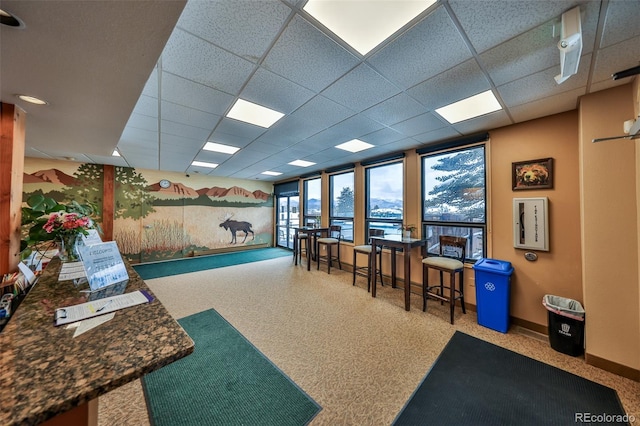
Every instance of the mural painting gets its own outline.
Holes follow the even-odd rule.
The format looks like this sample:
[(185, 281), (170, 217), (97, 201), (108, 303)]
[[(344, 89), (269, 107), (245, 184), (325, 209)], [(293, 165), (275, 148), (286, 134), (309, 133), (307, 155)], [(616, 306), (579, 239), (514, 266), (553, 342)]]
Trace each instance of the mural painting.
[[(272, 187), (271, 183), (209, 176), (199, 174), (190, 176), (178, 173), (115, 167), (113, 236), (121, 251), (132, 263), (165, 260), (260, 246), (272, 246), (273, 212)], [(103, 165), (25, 158), (25, 167), (23, 200), (37, 192), (61, 202), (90, 200), (101, 207), (103, 198)]]

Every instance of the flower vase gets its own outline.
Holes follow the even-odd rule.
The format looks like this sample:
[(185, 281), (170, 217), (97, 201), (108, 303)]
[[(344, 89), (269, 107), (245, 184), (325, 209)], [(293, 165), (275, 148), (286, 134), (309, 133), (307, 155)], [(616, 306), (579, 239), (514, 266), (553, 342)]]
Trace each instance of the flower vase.
[(64, 235), (60, 236), (56, 242), (58, 250), (58, 256), (62, 262), (74, 262), (80, 260), (80, 257), (77, 246), (79, 234), (71, 234), (69, 235)]
[(411, 231), (404, 231), (404, 238), (407, 239), (411, 238)]

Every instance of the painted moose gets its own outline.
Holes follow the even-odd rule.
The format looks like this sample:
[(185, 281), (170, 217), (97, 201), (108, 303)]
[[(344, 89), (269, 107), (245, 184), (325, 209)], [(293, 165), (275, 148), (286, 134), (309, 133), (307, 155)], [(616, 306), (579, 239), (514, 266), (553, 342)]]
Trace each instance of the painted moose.
[(251, 233), (254, 240), (255, 239), (255, 235), (251, 228), (252, 227), (251, 223), (244, 221), (239, 221), (227, 219), (218, 226), (230, 231), (232, 235), (231, 245), (237, 243), (236, 236), (237, 231), (241, 231), (245, 233), (242, 243), (246, 241), (248, 234)]

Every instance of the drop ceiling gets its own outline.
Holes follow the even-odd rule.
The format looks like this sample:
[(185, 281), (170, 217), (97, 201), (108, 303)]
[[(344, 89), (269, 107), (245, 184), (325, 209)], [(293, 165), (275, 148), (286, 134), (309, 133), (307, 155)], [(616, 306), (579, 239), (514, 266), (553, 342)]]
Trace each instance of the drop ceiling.
[[(25, 25), (21, 28), (1, 27), (0, 85), (2, 102), (18, 105), (27, 112), (26, 156), (238, 178), (277, 181), (475, 133), (575, 109), (580, 96), (631, 82), (631, 78), (612, 80), (611, 74), (640, 64), (640, 4), (636, 1), (499, 1), (441, 0), (364, 56), (344, 43), (303, 10), (305, 0), (75, 1), (13, 1), (0, 1), (0, 8), (17, 16)], [(559, 86), (553, 79), (560, 71), (558, 26), (561, 14), (579, 4), (581, 10), (583, 46), (578, 73)], [(442, 106), (491, 89), (503, 108), (499, 111), (451, 125), (433, 111)], [(285, 116), (268, 129), (224, 117), (238, 98), (280, 111)], [(339, 150), (334, 146), (356, 138), (375, 146), (355, 154)], [(242, 148), (233, 155), (201, 150), (208, 141)], [(33, 106), (14, 97), (20, 93), (47, 99), (48, 106)], [(287, 164), (297, 159), (317, 163), (305, 169)], [(193, 160), (219, 164), (215, 169), (191, 166)], [(280, 176), (264, 176), (263, 171), (281, 172)], [(110, 156), (116, 147), (122, 156)]]

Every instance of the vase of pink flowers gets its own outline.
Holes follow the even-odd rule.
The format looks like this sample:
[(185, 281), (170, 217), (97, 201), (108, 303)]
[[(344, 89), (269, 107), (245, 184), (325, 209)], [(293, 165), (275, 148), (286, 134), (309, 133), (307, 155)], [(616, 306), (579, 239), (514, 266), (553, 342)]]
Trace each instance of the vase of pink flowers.
[(97, 209), (93, 203), (80, 204), (75, 201), (66, 204), (62, 204), (40, 194), (36, 194), (27, 200), (27, 206), (22, 208), (23, 239), (21, 243), (21, 255), (24, 259), (34, 250), (46, 249), (48, 241), (50, 247), (56, 245), (60, 259), (64, 262), (80, 260), (77, 247), (82, 235), (89, 235), (88, 229), (101, 230), (92, 218), (97, 213)]

